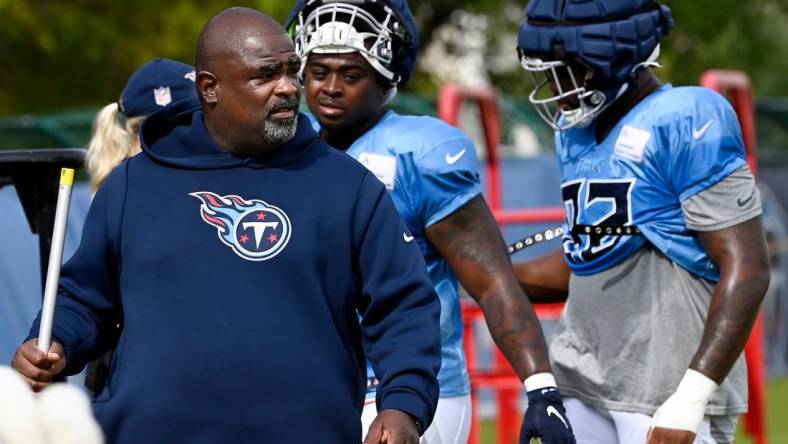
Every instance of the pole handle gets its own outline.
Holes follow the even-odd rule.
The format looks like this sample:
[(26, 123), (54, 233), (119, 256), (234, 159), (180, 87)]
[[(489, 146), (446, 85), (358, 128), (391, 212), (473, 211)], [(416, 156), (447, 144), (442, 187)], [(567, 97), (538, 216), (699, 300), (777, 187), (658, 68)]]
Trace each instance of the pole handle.
[(48, 352), (51, 344), (51, 335), (54, 318), (55, 303), (61, 267), (66, 227), (74, 175), (74, 170), (70, 168), (61, 168), (60, 182), (51, 247), (46, 278), (37, 346), (41, 351)]

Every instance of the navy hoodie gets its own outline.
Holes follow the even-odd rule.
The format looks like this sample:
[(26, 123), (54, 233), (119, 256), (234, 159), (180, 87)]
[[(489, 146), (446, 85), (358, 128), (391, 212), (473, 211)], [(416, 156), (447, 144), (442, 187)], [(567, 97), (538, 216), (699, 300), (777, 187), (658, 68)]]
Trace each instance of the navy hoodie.
[[(66, 374), (74, 374), (112, 345), (113, 325), (122, 324), (107, 386), (94, 402), (95, 413), (110, 443), (358, 443), (361, 438), (360, 414), (366, 389), (365, 353), (380, 379), (378, 409), (395, 408), (412, 414), (426, 426), (431, 422), (438, 399), (437, 372), (440, 366), (439, 306), (418, 247), (410, 239), (383, 185), (357, 161), (321, 142), (305, 117), (300, 115), (296, 137), (268, 157), (240, 158), (216, 146), (206, 130), (198, 103), (189, 101), (163, 110), (146, 119), (142, 132), (143, 152), (116, 168), (93, 200), (78, 251), (62, 268), (53, 337), (65, 347)], [(38, 318), (30, 334), (38, 332)]]

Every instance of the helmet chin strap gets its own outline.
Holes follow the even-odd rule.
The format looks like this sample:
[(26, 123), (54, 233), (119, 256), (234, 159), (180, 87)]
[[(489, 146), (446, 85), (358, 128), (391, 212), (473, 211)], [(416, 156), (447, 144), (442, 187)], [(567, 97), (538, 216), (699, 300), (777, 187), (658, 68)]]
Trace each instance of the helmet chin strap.
[(577, 128), (581, 129), (587, 127), (594, 121), (593, 117), (585, 112), (586, 105), (582, 104), (580, 107), (569, 110), (561, 110), (561, 117), (570, 125), (566, 128)]
[(386, 91), (386, 95), (384, 98), (383, 102), (383, 106), (385, 106), (395, 98), (398, 92), (398, 88), (397, 88), (396, 84), (394, 84)]
[(661, 68), (663, 66), (656, 61), (660, 54), (660, 45), (659, 42), (646, 60), (634, 66), (631, 71), (629, 79), (620, 87), (617, 93), (611, 101), (602, 110), (620, 98), (629, 88), (637, 73), (642, 69), (653, 67)]
[[(660, 44), (658, 43), (647, 59), (633, 67), (630, 74), (630, 79), (621, 85), (614, 97), (592, 115), (588, 114), (584, 114), (584, 118), (572, 126), (575, 128), (584, 128), (589, 126), (595, 119), (624, 94), (629, 88), (636, 73), (642, 69), (653, 67), (661, 68), (663, 66), (656, 61), (660, 54)], [(580, 107), (573, 111), (581, 110), (586, 105), (584, 104)], [(571, 119), (564, 113), (564, 117), (571, 121)]]
[(656, 61), (660, 55), (661, 47), (659, 42), (646, 60), (634, 66), (631, 72), (633, 75), (638, 71), (643, 68), (653, 67), (662, 68), (662, 65)]
[[(565, 111), (561, 110), (562, 117), (570, 124), (566, 129), (575, 128), (583, 129), (589, 126), (593, 123), (597, 116), (603, 112), (609, 105), (609, 103), (603, 103), (605, 95), (599, 91), (593, 91), (586, 97), (580, 99), (580, 106), (574, 109)], [(616, 98), (620, 96), (626, 88), (623, 86)]]

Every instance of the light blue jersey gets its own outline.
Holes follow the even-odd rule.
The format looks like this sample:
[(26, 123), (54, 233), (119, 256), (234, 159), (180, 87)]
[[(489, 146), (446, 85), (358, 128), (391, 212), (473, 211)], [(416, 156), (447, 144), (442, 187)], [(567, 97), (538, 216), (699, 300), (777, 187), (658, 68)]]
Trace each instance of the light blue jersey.
[[(735, 112), (725, 99), (711, 90), (698, 87), (673, 87), (666, 85), (639, 103), (621, 119), (602, 143), (596, 144), (595, 125), (556, 133), (556, 147), (562, 175), (562, 193), (566, 211), (566, 223), (563, 244), (566, 259), (575, 274), (582, 275), (594, 274), (617, 265), (649, 242), (671, 260), (694, 274), (713, 281), (719, 280), (719, 272), (694, 234), (686, 227), (681, 205), (683, 201), (715, 184), (747, 163), (740, 129)], [(624, 236), (596, 236), (573, 233), (568, 229), (575, 225), (637, 226), (644, 235)]]
[[(480, 193), (481, 189), (475, 147), (469, 138), (459, 130), (435, 118), (424, 116), (401, 116), (389, 110), (377, 123), (348, 148), (347, 153), (361, 162), (385, 184), (401, 216), (410, 232), (402, 234), (407, 241), (411, 235), (422, 251), (430, 278), (441, 302), (440, 326), (442, 341), (442, 364), (438, 376), (441, 397), (456, 397), (471, 393), (462, 341), (463, 327), (459, 299), (457, 278), (447, 262), (425, 237), (426, 228), (450, 215)], [(372, 369), (368, 362), (368, 376), (375, 378)], [(310, 115), (315, 128), (320, 129), (317, 121)]]

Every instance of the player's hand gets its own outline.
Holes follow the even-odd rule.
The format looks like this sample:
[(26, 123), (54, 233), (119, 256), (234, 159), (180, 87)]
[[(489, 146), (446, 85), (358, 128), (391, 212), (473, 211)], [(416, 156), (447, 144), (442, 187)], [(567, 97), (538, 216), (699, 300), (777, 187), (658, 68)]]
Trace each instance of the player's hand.
[(33, 390), (37, 392), (48, 386), (53, 380), (55, 376), (63, 370), (66, 364), (64, 349), (61, 344), (52, 341), (50, 347), (49, 352), (45, 353), (37, 348), (37, 339), (34, 338), (24, 343), (17, 350), (12, 360), (12, 367), (20, 373), (27, 381), (31, 386)]
[(549, 387), (530, 391), (527, 393), (529, 404), (526, 411), (520, 435), (520, 444), (529, 444), (533, 438), (540, 438), (542, 444), (575, 444), (575, 439), (563, 406), (559, 390), (554, 387)]
[(650, 430), (647, 437), (647, 444), (692, 444), (695, 439), (695, 434), (689, 431), (656, 427)]
[(409, 415), (401, 411), (393, 409), (385, 409), (380, 412), (370, 426), (367, 435), (364, 439), (363, 444), (419, 444), (419, 436), (415, 420)]
[(647, 438), (647, 444), (667, 443), (688, 444), (693, 442), (703, 420), (707, 403), (717, 388), (717, 383), (701, 373), (692, 369), (688, 369), (676, 390), (655, 412), (652, 419), (652, 427)]

